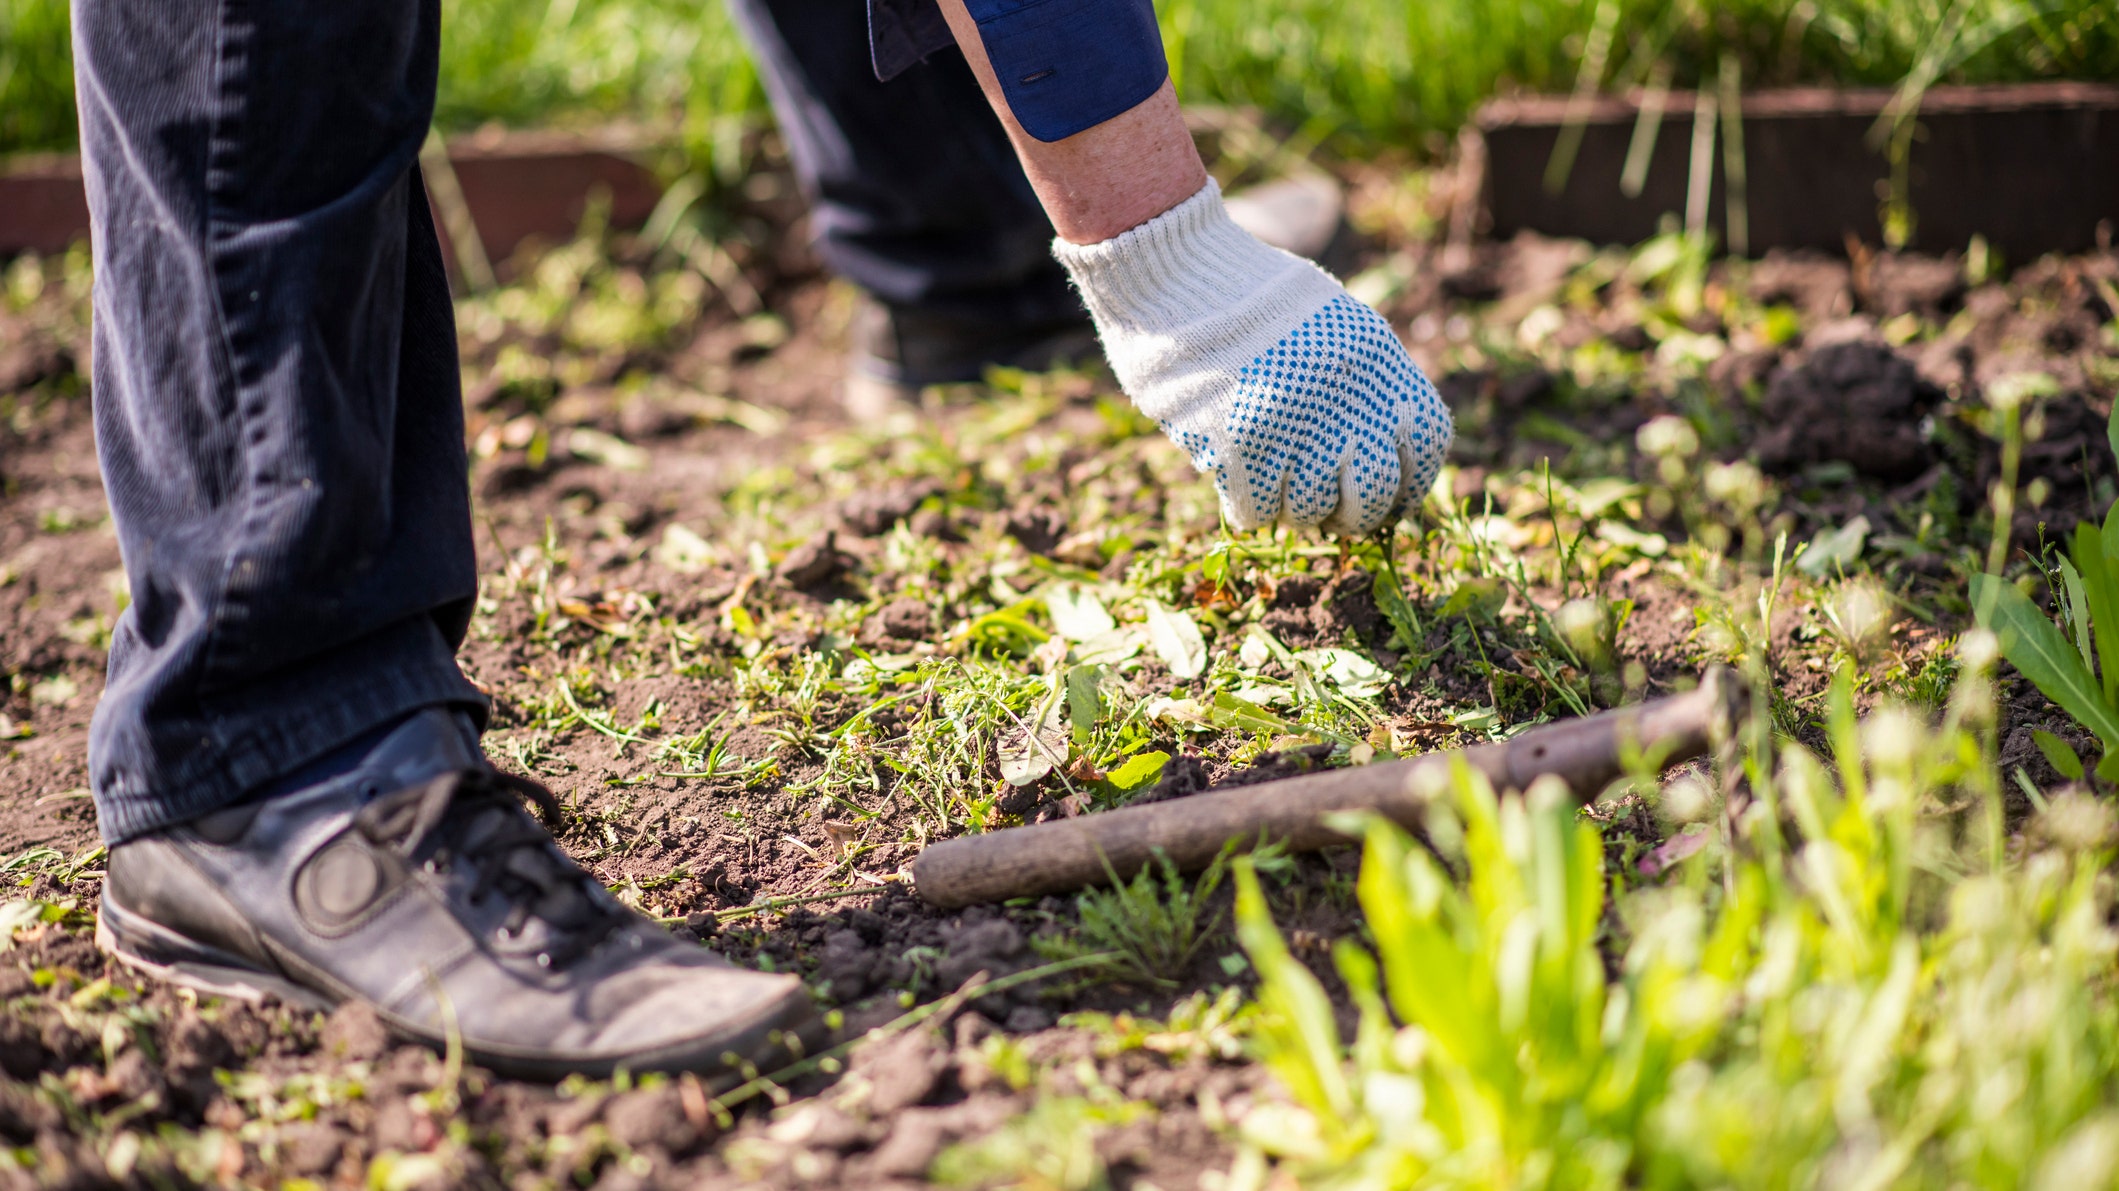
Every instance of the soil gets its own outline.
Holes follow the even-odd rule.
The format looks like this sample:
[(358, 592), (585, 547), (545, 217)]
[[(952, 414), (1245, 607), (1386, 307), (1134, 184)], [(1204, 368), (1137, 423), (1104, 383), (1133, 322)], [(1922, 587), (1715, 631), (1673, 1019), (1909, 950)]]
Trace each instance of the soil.
[(1878, 341), (1852, 341), (1819, 348), (1799, 364), (1775, 374), (1768, 388), (1761, 412), (1768, 427), (1754, 445), (1760, 462), (1770, 471), (1786, 473), (1808, 465), (1838, 460), (1849, 464), (1862, 474), (1901, 483), (1914, 479), (1934, 463), (1934, 451), (1922, 435), (1921, 424), (1943, 399), (1941, 389), (1921, 379), (1913, 363)]
[[(322, 1017), (274, 1003), (202, 1002), (110, 964), (89, 942), (98, 840), (85, 767), (89, 718), (102, 686), (103, 642), (124, 577), (100, 488), (85, 383), (70, 368), (88, 352), (76, 326), (7, 321), (0, 457), (0, 662), (13, 684), (0, 690), (0, 854), (44, 848), (87, 860), (68, 881), (42, 875), (23, 893), (71, 907), (64, 921), (26, 932), (0, 962), (0, 1138), (34, 1152), (44, 1185), (277, 1183), (290, 1177), (359, 1186), (374, 1162), (394, 1154), (447, 1156), (428, 1185), (499, 1186), (529, 1176), (595, 1187), (887, 1185), (920, 1178), (939, 1149), (1015, 1118), (1041, 1094), (998, 1077), (978, 1045), (993, 1034), (1017, 1035), (1039, 1063), (1070, 1066), (1157, 1109), (1152, 1119), (1099, 1136), (1098, 1154), (1120, 1182), (1181, 1186), (1232, 1157), (1225, 1133), (1203, 1121), (1198, 1103), (1242, 1106), (1264, 1075), (1235, 1056), (1112, 1052), (1098, 1031), (1058, 1025), (1061, 1015), (1087, 1010), (1160, 1016), (1181, 996), (1230, 982), (1214, 961), (1234, 948), (1225, 931), (1182, 981), (1167, 985), (1025, 983), (853, 1052), (840, 1079), (811, 1078), (805, 1112), (775, 1121), (754, 1106), (722, 1121), (694, 1083), (586, 1093), (450, 1071), (427, 1049), (398, 1043), (359, 1007)], [(737, 319), (711, 316), (679, 347), (628, 366), (699, 383), (787, 419), (769, 436), (665, 409), (651, 416), (607, 380), (568, 391), (546, 411), (562, 423), (617, 435), (647, 451), (647, 466), (625, 471), (556, 450), (541, 461), (509, 445), (474, 461), (483, 574), (497, 574), (553, 527), (569, 560), (565, 601), (583, 623), (629, 617), (647, 597), (731, 647), (712, 612), (743, 587), (759, 605), (817, 610), (868, 597), (866, 576), (887, 535), (911, 521), (926, 538), (953, 539), (941, 486), (925, 480), (853, 494), (758, 581), (743, 564), (676, 571), (649, 548), (674, 523), (711, 531), (728, 520), (721, 493), (793, 459), (820, 434), (845, 428), (836, 390), (848, 299), (798, 256), (759, 286), (793, 331), (768, 353), (743, 348)], [(560, 839), (603, 882), (655, 884), (647, 908), (739, 962), (804, 973), (847, 1041), (978, 979), (998, 979), (1044, 962), (1032, 942), (1074, 914), (1070, 901), (938, 914), (892, 883), (863, 898), (722, 922), (714, 912), (813, 892), (838, 880), (818, 856), (854, 847), (864, 871), (892, 875), (915, 854), (905, 820), (885, 818), (838, 839), (811, 797), (654, 775), (602, 735), (579, 729), (560, 735), (535, 769), (575, 815)], [(496, 696), (488, 749), (506, 766), (505, 743), (529, 722), (523, 674), (554, 656), (521, 643), (530, 615), (509, 607), (460, 653), (467, 675)], [(132, 1130), (168, 1124), (218, 1147), (209, 1176), (163, 1152), (115, 1161), (29, 1087), (55, 1079), (84, 1113), (122, 1112)], [(666, 731), (705, 731), (732, 699), (727, 683), (665, 672), (622, 685), (608, 710), (623, 724), (656, 707)], [(896, 598), (862, 626), (871, 639), (902, 645), (934, 639), (938, 610), (925, 600)], [(256, 1089), (330, 1085), (295, 1119), (278, 1120), (213, 1075), (238, 1071)], [(526, 412), (516, 390), (475, 387), (466, 400), (471, 440)], [(1053, 509), (1027, 506), (1003, 526), (1034, 552), (1051, 552), (1067, 533)], [(78, 1006), (122, 1007), (142, 1025), (113, 1062)], [(763, 756), (771, 742), (753, 725), (730, 736), (732, 753)], [(745, 816), (740, 834), (715, 829), (733, 797)], [(627, 825), (623, 846), (610, 847), (611, 823)], [(0, 1169), (0, 1187), (27, 1177)]]
[[(72, 908), (0, 957), (0, 1137), (33, 1153), (50, 1184), (362, 1182), (382, 1155), (432, 1156), (441, 1165), (405, 1185), (880, 1186), (919, 1181), (945, 1144), (987, 1134), (1061, 1086), (1015, 1086), (991, 1039), (1006, 1038), (1086, 1092), (1100, 1085), (1155, 1110), (1095, 1141), (1118, 1186), (1186, 1187), (1233, 1157), (1224, 1122), (1266, 1089), (1261, 1069), (1233, 1054), (1112, 1046), (1109, 1031), (1068, 1014), (1166, 1015), (1183, 998), (1245, 983), (1227, 967), (1226, 890), (1210, 910), (1220, 927), (1187, 970), (1167, 984), (1076, 983), (1054, 976), (983, 997), (852, 1050), (843, 1075), (795, 1084), (789, 1108), (720, 1115), (695, 1083), (549, 1088), (452, 1070), (425, 1049), (397, 1044), (358, 1008), (318, 1015), (183, 996), (105, 964), (86, 932), (97, 889), (85, 749), (122, 573), (95, 466), (82, 328), (56, 300), (0, 323), (0, 748), (0, 854), (48, 848), (83, 861), (72, 875), (39, 871), (24, 895)], [(969, 465), (955, 482), (924, 478), (840, 493), (793, 518), (778, 557), (685, 559), (656, 545), (676, 526), (713, 542), (756, 533), (745, 507), (781, 468), (822, 484), (806, 453), (819, 435), (847, 428), (835, 393), (851, 300), (801, 253), (784, 209), (750, 211), (775, 229), (739, 262), (785, 330), (771, 335), (719, 305), (669, 344), (608, 362), (543, 405), (508, 386), (475, 387), (468, 402), (473, 471), (489, 606), (461, 656), (468, 675), (496, 696), (490, 751), (551, 785), (573, 816), (560, 840), (600, 879), (736, 962), (802, 972), (848, 1041), (973, 984), (1029, 970), (1077, 913), (1070, 898), (936, 913), (893, 881), (925, 836), (916, 811), (892, 798), (876, 816), (848, 823), (817, 797), (788, 790), (820, 772), (812, 754), (789, 749), (776, 773), (691, 778), (590, 726), (537, 734), (559, 667), (607, 662), (596, 626), (667, 616), (696, 635), (701, 652), (786, 658), (788, 644), (838, 633), (879, 653), (922, 648), (952, 623), (946, 599), (884, 586), (885, 559), (1006, 534), (1049, 566), (1123, 573), (1128, 559), (1084, 546), (1060, 485), (1088, 460), (1061, 458), (996, 490)], [(1803, 340), (1736, 351), (1711, 375), (1738, 411), (1722, 457), (1751, 457), (1788, 483), (1787, 515), (1813, 528), (1862, 515), (1901, 534), (1923, 501), (1969, 518), (1997, 470), (1995, 444), (1966, 428), (1978, 391), (2015, 371), (2053, 377), (2023, 457), (2022, 480), (2045, 482), (2019, 542), (2088, 514), (2115, 474), (2102, 438), (2112, 399), (2103, 327), (2119, 253), (2030, 265), (2008, 281), (1966, 286), (1959, 262), (1878, 256), (1854, 262), (1769, 256), (1741, 279), (1719, 264), (1711, 284), (1803, 312)], [(1457, 461), (1474, 493), (1488, 470), (1600, 448), (1631, 469), (1633, 431), (1685, 398), (1652, 386), (1606, 401), (1556, 369), (1495, 362), (1435, 372), (1462, 425)], [(1501, 704), (1510, 715), (1549, 714), (1511, 656), (1524, 639), (1460, 618), (1427, 624), (1425, 685), (1386, 696), (1386, 727), (1422, 749), (1466, 742), (1449, 708)], [(1418, 281), (1390, 307), (1422, 357), (1438, 360), (1472, 300), (1527, 312), (1550, 300), (1589, 249), (1530, 238), (1478, 248), (1473, 268), (1442, 276), (1430, 246), (1368, 245), (1413, 253)], [(1316, 560), (1272, 586), (1262, 623), (1292, 649), (1358, 643), (1397, 664), (1368, 572)], [(617, 684), (607, 722), (685, 734), (726, 730), (730, 755), (762, 759), (791, 724), (724, 724), (738, 694), (730, 677), (675, 666)], [(1697, 670), (1692, 600), (1643, 570), (1611, 576), (1607, 595), (1634, 601), (1617, 649), (1653, 693)], [(1352, 926), (1349, 852), (1290, 860), (1275, 905), (1295, 951), (1315, 960)], [(1172, 760), (1143, 798), (1176, 798), (1315, 768), (1331, 750), (1289, 741), (1245, 763), (1171, 741)], [(101, 1154), (32, 1084), (58, 1088), (80, 1109), (211, 1141), (211, 1158)], [(510, 441), (507, 426), (533, 411), (554, 428), (617, 435), (643, 452), (640, 467)], [(2073, 731), (2033, 694), (2012, 707), (2006, 758), (2046, 781), (2030, 728)], [(1650, 347), (1640, 320), (1614, 306), (1568, 313), (1558, 336)], [(1651, 815), (1635, 804), (1601, 809), (1629, 862), (1661, 840)], [(723, 912), (834, 889), (850, 877), (876, 881), (874, 893), (724, 920)], [(1948, 320), (1944, 335), (1917, 348), (1893, 347), (1877, 328), (1906, 314)], [(490, 586), (500, 574), (530, 575), (556, 552), (549, 608)], [(784, 419), (764, 432), (728, 423), (699, 393), (746, 404)], [(1776, 648), (1793, 653), (1817, 625), (1791, 613), (1771, 626)], [(1074, 811), (1035, 789), (1001, 812), (1031, 818)], [(1954, 580), (1913, 557), (1894, 564), (1920, 592)], [(723, 623), (736, 606), (775, 626), (753, 641)], [(554, 607), (575, 626), (554, 645), (529, 644)], [(1793, 701), (1814, 697), (1823, 677), (1801, 668), (1787, 674)], [(1059, 417), (1096, 420), (1087, 391), (1061, 399)], [(862, 708), (824, 703), (816, 718), (829, 728)], [(639, 374), (672, 382), (673, 393), (628, 387)], [(473, 372), (496, 365), (492, 344), (466, 359)], [(1330, 964), (1313, 965), (1345, 1008)]]

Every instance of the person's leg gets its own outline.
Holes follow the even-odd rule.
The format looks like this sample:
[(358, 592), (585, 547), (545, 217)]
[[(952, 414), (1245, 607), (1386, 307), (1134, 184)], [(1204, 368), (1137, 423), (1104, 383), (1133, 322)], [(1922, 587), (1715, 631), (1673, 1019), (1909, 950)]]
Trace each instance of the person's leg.
[(751, 47), (801, 183), (811, 198), (817, 246), (827, 266), (890, 304), (1023, 322), (1073, 313), (1078, 308), (1049, 252), (1052, 231), (997, 118), (989, 118), (979, 86), (959, 53), (943, 53), (885, 83), (874, 76), (866, 8), (853, 0), (732, 0), (732, 10)]
[(95, 233), (94, 391), (100, 459), (133, 596), (114, 633), (107, 690), (96, 712), (89, 751), (100, 825), (113, 844), (236, 801), (334, 748), (431, 704), (484, 705), (452, 660), (476, 591), (454, 333), (443, 267), (414, 162), (430, 121), (437, 70), (436, 3), (227, 5), (209, 0), (76, 0), (74, 38), (84, 160)]
[[(904, 366), (884, 369), (910, 381), (976, 378), (980, 359), (997, 361), (1085, 323), (1085, 314), (1050, 252), (1053, 229), (961, 54), (950, 48), (882, 83), (875, 76), (867, 8), (854, 0), (730, 0), (731, 9), (751, 47), (812, 214), (817, 247), (826, 266), (878, 299), (890, 316), (883, 324), (857, 330), (857, 348), (895, 354)], [(1075, 351), (1094, 346), (1082, 335)]]
[(395, 1030), (516, 1076), (661, 1070), (707, 1071), (726, 1083), (816, 1037), (821, 1028), (799, 979), (737, 969), (624, 907), (569, 859), (522, 806), (526, 797), (556, 820), (558, 805), (541, 785), (496, 771), (478, 752), (473, 717), (484, 703), (452, 661), (476, 594), (453, 320), (415, 158), (430, 121), (437, 67), (439, 0), (237, 5), (224, 0), (75, 0), (77, 74), (96, 251), (95, 399), (104, 473), (135, 598), (114, 641), (110, 685), (93, 726), (91, 768), (108, 851), (96, 941), (127, 966), (219, 995), (272, 995), (320, 1008), (361, 1000)]

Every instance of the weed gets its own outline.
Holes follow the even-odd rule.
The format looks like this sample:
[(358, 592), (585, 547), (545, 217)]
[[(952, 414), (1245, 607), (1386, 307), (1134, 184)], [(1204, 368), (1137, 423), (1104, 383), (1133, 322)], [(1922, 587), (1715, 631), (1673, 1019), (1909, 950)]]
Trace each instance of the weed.
[(1223, 915), (1207, 909), (1227, 870), (1227, 856), (1221, 857), (1189, 884), (1169, 860), (1158, 852), (1159, 865), (1147, 865), (1128, 882), (1115, 881), (1109, 889), (1092, 889), (1077, 897), (1078, 930), (1035, 941), (1041, 955), (1056, 961), (1105, 952), (1110, 957), (1084, 974), (1083, 979), (1174, 986), (1199, 952), (1215, 935)]
[[(1973, 580), (1973, 601), (1982, 623), (1996, 630), (2003, 654), (2039, 690), (2095, 734), (2105, 751), (2094, 772), (2105, 782), (2119, 781), (2119, 502), (2105, 513), (2102, 524), (2086, 520), (2077, 525), (2066, 555), (2055, 559), (2057, 624), (2042, 613), (2017, 586), (2001, 578), (1993, 566)], [(2079, 779), (2085, 765), (2065, 743), (2047, 733), (2040, 742), (2057, 767)], [(2113, 452), (2119, 455), (2119, 411), (2115, 411), (2109, 432)]]

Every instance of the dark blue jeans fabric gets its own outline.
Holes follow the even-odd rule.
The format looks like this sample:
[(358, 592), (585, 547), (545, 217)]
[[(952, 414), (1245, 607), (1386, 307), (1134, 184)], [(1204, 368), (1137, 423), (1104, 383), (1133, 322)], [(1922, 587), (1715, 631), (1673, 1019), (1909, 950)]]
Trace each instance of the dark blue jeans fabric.
[(243, 4), (212, 0), (76, 0), (73, 10), (77, 89), (95, 257), (93, 388), (99, 455), (133, 598), (114, 630), (106, 691), (93, 719), (89, 755), (101, 831), (113, 843), (224, 805), (340, 744), (425, 705), (485, 706), (453, 661), (476, 591), (454, 326), (443, 267), (415, 164), (435, 98), (438, 0)]
[[(1054, 233), (972, 71), (952, 45), (923, 63), (912, 57), (889, 83), (878, 80), (872, 61), (872, 35), (890, 37), (896, 25), (871, 26), (861, 6), (848, 0), (727, 0), (756, 61), (799, 180), (811, 201), (811, 223), (818, 251), (828, 268), (887, 302), (969, 320), (1021, 325), (1085, 317), (1049, 247)], [(924, 0), (935, 23), (941, 19), (931, 0)]]
[[(1125, 112), (1156, 93), (1169, 74), (1151, 0), (966, 0), (966, 10), (980, 28), (981, 40), (1012, 113), (1028, 135), (1045, 142), (1061, 140)], [(878, 79), (889, 80), (927, 56), (955, 44), (935, 0), (868, 0), (873, 68)]]
[[(416, 157), (431, 120), (438, 66), (439, 1), (73, 0), (74, 55), (96, 268), (93, 386), (100, 459), (134, 601), (115, 626), (106, 691), (92, 722), (89, 765), (103, 837), (115, 843), (240, 800), (420, 707), (452, 703), (482, 718), (486, 702), (453, 662), (477, 594), (454, 321)], [(822, 254), (832, 268), (889, 302), (1005, 322), (1044, 323), (1080, 312), (1048, 248), (1052, 231), (966, 64), (952, 51), (879, 82), (865, 9), (849, 0), (732, 0), (752, 42), (814, 210)]]

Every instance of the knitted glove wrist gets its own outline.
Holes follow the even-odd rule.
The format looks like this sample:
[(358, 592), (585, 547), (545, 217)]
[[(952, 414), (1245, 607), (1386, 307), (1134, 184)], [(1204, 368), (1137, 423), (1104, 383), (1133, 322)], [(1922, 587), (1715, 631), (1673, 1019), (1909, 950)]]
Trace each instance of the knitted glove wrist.
[(1239, 530), (1280, 521), (1365, 534), (1420, 498), (1432, 481), (1451, 435), (1448, 413), (1387, 324), (1316, 265), (1258, 241), (1231, 221), (1212, 180), (1172, 210), (1109, 240), (1086, 246), (1057, 241), (1053, 250), (1076, 282), (1122, 388), (1217, 482), (1226, 518)]

